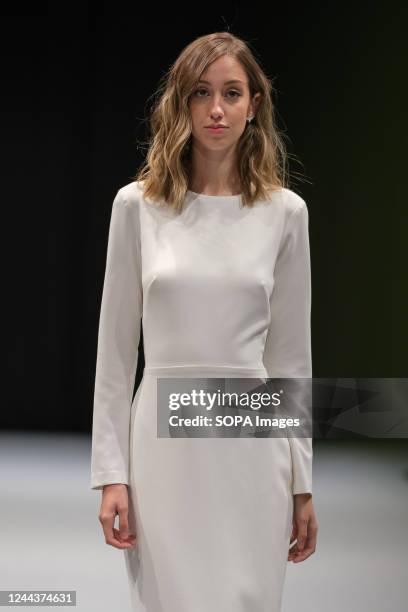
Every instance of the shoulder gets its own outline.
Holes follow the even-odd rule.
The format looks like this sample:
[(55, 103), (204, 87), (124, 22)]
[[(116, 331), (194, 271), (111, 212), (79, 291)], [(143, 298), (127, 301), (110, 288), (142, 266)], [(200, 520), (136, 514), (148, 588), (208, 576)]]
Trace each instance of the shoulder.
[(309, 219), (309, 214), (307, 205), (304, 199), (294, 191), (288, 188), (282, 188), (280, 201), (283, 225), (283, 234), (287, 236), (295, 232), (295, 233), (301, 228), (308, 227)]
[(281, 198), (286, 218), (292, 217), (292, 215), (297, 215), (302, 212), (307, 213), (307, 206), (305, 201), (302, 197), (292, 190), (288, 188), (282, 188), (281, 192), (282, 196)]
[(308, 214), (308, 208), (304, 199), (294, 191), (288, 188), (281, 188), (274, 193), (270, 202), (270, 209), (275, 212), (272, 215), (274, 222), (278, 219), (277, 224), (279, 228), (280, 236), (280, 249), (281, 249), (297, 240), (299, 236), (307, 236), (309, 223)]
[(267, 201), (262, 201), (268, 210), (267, 218), (269, 223), (277, 224), (281, 229), (282, 236), (293, 231), (297, 226), (308, 223), (308, 209), (305, 201), (302, 197), (292, 190), (288, 188), (283, 187), (275, 190)]
[(117, 202), (117, 205), (128, 208), (138, 208), (143, 194), (140, 183), (136, 181), (133, 181), (119, 188), (116, 194), (115, 198), (115, 202)]
[(155, 209), (160, 208), (162, 203), (157, 203), (144, 195), (143, 181), (133, 181), (119, 188), (116, 197), (123, 206), (138, 212), (139, 213), (142, 209), (146, 212)]
[(294, 216), (297, 217), (302, 210), (307, 216), (307, 208), (305, 200), (299, 195), (291, 189), (282, 186), (281, 188), (277, 189), (271, 193), (270, 198), (265, 201), (260, 201), (260, 203), (265, 204), (274, 211), (274, 218), (277, 213), (284, 223), (285, 222)]
[(115, 226), (125, 228), (130, 231), (135, 231), (138, 233), (140, 230), (140, 205), (141, 197), (138, 186), (136, 182), (132, 182), (120, 187), (117, 191), (113, 200), (111, 211), (111, 223)]

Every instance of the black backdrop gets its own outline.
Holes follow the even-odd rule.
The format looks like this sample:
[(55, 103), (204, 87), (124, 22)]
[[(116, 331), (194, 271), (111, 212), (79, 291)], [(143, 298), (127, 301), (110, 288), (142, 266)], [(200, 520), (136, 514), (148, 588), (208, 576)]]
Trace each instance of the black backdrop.
[[(1, 426), (12, 429), (91, 430), (97, 332), (111, 205), (117, 189), (129, 182), (143, 158), (144, 121), (151, 97), (160, 79), (183, 47), (198, 35), (227, 29), (251, 43), (276, 89), (277, 118), (291, 156), (292, 188), (306, 200), (309, 209), (313, 283), (312, 313), (314, 377), (406, 377), (407, 321), (406, 261), (402, 257), (402, 245), (408, 234), (404, 177), (402, 80), (404, 54), (401, 42), (406, 21), (401, 6), (371, 2), (272, 3), (238, 2), (180, 6), (174, 3), (166, 7), (119, 2), (18, 4), (19, 13), (3, 9), (1, 21), (2, 104), (3, 322), (6, 363), (2, 397)], [(143, 364), (143, 353), (137, 370), (139, 381)]]

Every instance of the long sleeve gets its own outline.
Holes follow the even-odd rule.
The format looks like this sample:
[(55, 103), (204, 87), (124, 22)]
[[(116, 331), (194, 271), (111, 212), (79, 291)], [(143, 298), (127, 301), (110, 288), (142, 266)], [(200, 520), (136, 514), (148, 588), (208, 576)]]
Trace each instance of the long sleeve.
[[(300, 203), (289, 215), (283, 235), (274, 270), (274, 285), (270, 301), (271, 318), (264, 351), (264, 364), (270, 378), (308, 378), (311, 384), (312, 370), (311, 343), (311, 272), (308, 224), (308, 210), (305, 201), (300, 198)], [(312, 493), (312, 466), (313, 450), (311, 437), (288, 437), (292, 459), (292, 494)]]
[(138, 359), (138, 351), (142, 305), (141, 261), (140, 250), (140, 224), (138, 202), (132, 198), (127, 198), (120, 189), (113, 202), (110, 222), (105, 272), (99, 322), (94, 397), (92, 435), (91, 478), (91, 489), (102, 489), (105, 484), (121, 483), (129, 484), (129, 447), (130, 415), (134, 382)]

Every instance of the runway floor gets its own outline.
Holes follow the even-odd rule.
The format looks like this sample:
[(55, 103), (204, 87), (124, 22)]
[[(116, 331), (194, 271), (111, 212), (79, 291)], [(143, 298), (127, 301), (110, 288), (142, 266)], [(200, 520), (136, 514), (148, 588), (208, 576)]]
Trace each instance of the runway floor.
[[(314, 441), (314, 501), (319, 527), (317, 550), (308, 560), (299, 564), (288, 563), (282, 612), (404, 612), (408, 596), (408, 440), (392, 440)], [(98, 517), (101, 492), (91, 490), (89, 484), (90, 458), (90, 435), (14, 432), (0, 435), (0, 473), (1, 481), (0, 526), (1, 534), (0, 557), (0, 590), (75, 590), (77, 599), (77, 610), (81, 612), (131, 612), (123, 552), (105, 544)]]

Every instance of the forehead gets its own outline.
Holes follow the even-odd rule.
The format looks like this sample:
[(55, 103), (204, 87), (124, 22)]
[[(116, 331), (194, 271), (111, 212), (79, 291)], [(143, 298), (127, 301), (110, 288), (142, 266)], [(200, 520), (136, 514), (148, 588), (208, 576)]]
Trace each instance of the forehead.
[(218, 85), (231, 84), (242, 85), (248, 82), (246, 73), (240, 62), (234, 57), (228, 55), (224, 55), (212, 62), (200, 75), (199, 82), (206, 82), (206, 84)]

